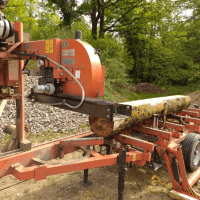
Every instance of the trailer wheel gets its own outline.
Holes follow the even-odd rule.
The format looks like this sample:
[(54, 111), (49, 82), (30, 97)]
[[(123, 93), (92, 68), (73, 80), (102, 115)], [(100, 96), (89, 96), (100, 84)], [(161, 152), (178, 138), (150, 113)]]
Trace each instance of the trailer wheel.
[(185, 164), (186, 170), (192, 172), (196, 170), (200, 164), (200, 135), (195, 133), (189, 133), (185, 138), (182, 144), (182, 151)]

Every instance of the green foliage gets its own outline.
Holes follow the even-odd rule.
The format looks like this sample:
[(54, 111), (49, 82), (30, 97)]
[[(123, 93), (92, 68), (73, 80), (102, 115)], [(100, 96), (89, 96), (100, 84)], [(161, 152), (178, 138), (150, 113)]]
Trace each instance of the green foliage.
[(39, 19), (37, 21), (37, 25), (33, 26), (30, 32), (31, 34), (31, 40), (36, 41), (34, 40), (39, 40), (53, 38), (53, 37), (59, 28), (60, 20), (58, 15), (54, 15), (54, 13), (40, 13), (39, 15)]
[[(185, 31), (184, 26), (185, 25), (189, 26), (189, 22), (184, 24), (180, 16), (176, 13), (184, 8), (183, 1), (176, 1), (172, 2), (168, 0), (166, 1), (152, 1), (141, 6), (131, 12), (122, 20), (121, 25), (126, 28), (120, 30), (120, 34), (124, 39), (125, 46), (134, 60), (134, 62), (128, 72), (130, 77), (134, 83), (145, 82), (154, 83), (160, 86), (179, 85), (183, 86), (187, 85), (192, 81), (198, 80), (193, 77), (195, 62), (194, 57), (198, 61), (197, 55), (200, 54), (197, 50), (198, 42), (196, 37), (193, 42), (187, 40), (187, 31)], [(190, 48), (189, 52), (186, 48), (186, 45)], [(128, 26), (124, 26), (125, 24), (132, 23)], [(196, 49), (191, 50), (195, 45)], [(195, 33), (197, 37), (197, 28)], [(198, 24), (197, 22), (192, 24)]]
[[(16, 21), (24, 23), (23, 24), (24, 30), (25, 32), (29, 32), (30, 31), (32, 26), (36, 25), (36, 21), (37, 21), (35, 17), (37, 16), (36, 13), (38, 10), (38, 8), (35, 3), (38, 2), (35, 0), (11, 0), (13, 1), (9, 1), (9, 2), (3, 11), (7, 18), (9, 20), (12, 22)], [(34, 13), (35, 10), (35, 15)]]
[[(47, 15), (42, 14), (41, 18), (38, 21), (38, 26), (34, 27), (31, 33), (31, 39), (35, 41), (36, 40), (48, 39), (52, 38), (65, 39), (74, 39), (76, 30), (80, 30), (82, 33), (82, 39), (83, 41), (87, 41), (91, 36), (90, 30), (89, 29), (89, 25), (85, 22), (84, 18), (81, 18), (81, 20), (79, 22), (73, 23), (71, 29), (67, 28), (69, 27), (60, 26), (60, 20), (58, 16), (59, 15), (55, 15), (51, 16), (51, 14)], [(45, 27), (44, 25), (45, 23)]]
[(62, 14), (62, 18), (61, 16), (62, 20), (63, 18), (62, 23), (63, 25), (69, 27), (67, 28), (71, 28), (73, 22), (79, 20), (79, 16), (77, 10), (77, 1), (75, 0), (65, 1), (67, 0), (48, 0), (48, 4), (47, 2), (46, 7), (47, 5), (52, 8), (53, 7), (54, 7), (60, 11), (60, 14)]
[(105, 78), (108, 84), (111, 81), (126, 82), (128, 81), (127, 76), (127, 71), (131, 66), (133, 62), (133, 60), (129, 55), (123, 44), (118, 42), (109, 35), (105, 35), (105, 38), (103, 38), (95, 40), (92, 39), (88, 41), (93, 47), (101, 50), (100, 58), (101, 62), (101, 64), (106, 66), (106, 71)]

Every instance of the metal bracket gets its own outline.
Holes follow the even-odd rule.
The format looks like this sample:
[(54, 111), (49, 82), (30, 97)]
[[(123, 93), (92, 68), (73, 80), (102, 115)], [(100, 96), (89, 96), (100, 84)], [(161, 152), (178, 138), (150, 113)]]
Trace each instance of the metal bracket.
[(22, 141), (21, 142), (20, 148), (24, 151), (28, 151), (31, 150), (32, 146), (32, 145), (31, 141), (25, 139)]
[(154, 147), (154, 150), (151, 155), (151, 161), (149, 162), (147, 162), (146, 166), (150, 169), (154, 170), (152, 171), (157, 171), (161, 166), (162, 168), (162, 162), (158, 153), (156, 147)]
[(153, 114), (154, 118), (153, 127), (154, 128), (158, 129), (158, 123), (159, 115), (157, 114)]

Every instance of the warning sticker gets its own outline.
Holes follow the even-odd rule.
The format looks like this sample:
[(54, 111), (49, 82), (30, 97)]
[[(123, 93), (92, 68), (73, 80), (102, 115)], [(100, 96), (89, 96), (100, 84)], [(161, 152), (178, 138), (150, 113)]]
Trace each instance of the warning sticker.
[(136, 154), (134, 154), (133, 157), (133, 161), (137, 160), (136, 159)]
[(49, 39), (51, 40), (45, 40), (45, 52), (48, 53), (53, 53), (53, 39)]
[(75, 49), (63, 49), (62, 52), (62, 56), (75, 56)]
[(76, 70), (75, 73), (75, 78), (80, 79), (80, 70)]

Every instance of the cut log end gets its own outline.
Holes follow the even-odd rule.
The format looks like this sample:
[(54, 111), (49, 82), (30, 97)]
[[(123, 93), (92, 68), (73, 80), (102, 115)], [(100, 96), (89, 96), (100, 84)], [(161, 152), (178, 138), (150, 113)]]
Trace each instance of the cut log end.
[(89, 116), (89, 123), (91, 130), (97, 134), (99, 136), (106, 137), (110, 136), (113, 130), (114, 122), (106, 121), (108, 120), (92, 116)]

